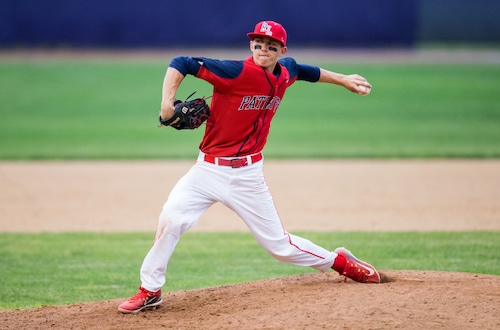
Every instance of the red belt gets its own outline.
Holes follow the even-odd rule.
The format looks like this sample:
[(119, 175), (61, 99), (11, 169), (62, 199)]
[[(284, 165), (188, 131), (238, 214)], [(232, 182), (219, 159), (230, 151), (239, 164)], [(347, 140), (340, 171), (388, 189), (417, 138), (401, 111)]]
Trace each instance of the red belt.
[(228, 166), (233, 168), (237, 168), (247, 166), (262, 160), (263, 156), (262, 153), (252, 155), (243, 157), (236, 157), (232, 158), (228, 157), (216, 157), (205, 154), (204, 157), (204, 161), (221, 166)]

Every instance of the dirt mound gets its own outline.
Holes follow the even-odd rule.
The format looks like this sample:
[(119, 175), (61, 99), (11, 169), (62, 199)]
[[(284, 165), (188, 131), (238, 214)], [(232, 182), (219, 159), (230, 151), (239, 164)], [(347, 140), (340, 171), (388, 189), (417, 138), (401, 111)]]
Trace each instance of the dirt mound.
[(356, 283), (349, 280), (343, 284), (343, 278), (334, 273), (315, 273), (202, 289), (172, 292), (163, 294), (164, 304), (156, 310), (142, 312), (136, 315), (119, 313), (116, 308), (122, 299), (89, 303), (80, 303), (64, 306), (48, 306), (35, 309), (8, 311), (0, 311), (0, 329), (149, 329), (169, 328), (176, 329), (320, 329), (333, 328), (356, 329), (468, 329), (472, 328), (489, 329), (499, 329), (500, 276), (428, 271), (384, 271), (385, 282), (377, 285)]

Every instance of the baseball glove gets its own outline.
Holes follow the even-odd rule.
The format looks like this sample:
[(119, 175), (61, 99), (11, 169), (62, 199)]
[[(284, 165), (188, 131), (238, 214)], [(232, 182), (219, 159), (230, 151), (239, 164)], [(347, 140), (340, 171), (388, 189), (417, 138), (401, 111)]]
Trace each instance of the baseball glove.
[(188, 101), (188, 99), (196, 92), (193, 92), (185, 101), (175, 100), (174, 105), (175, 110), (173, 116), (167, 120), (162, 120), (161, 115), (159, 119), (161, 126), (170, 126), (178, 130), (185, 129), (197, 129), (201, 124), (207, 120), (210, 115), (210, 109), (204, 98), (198, 98)]

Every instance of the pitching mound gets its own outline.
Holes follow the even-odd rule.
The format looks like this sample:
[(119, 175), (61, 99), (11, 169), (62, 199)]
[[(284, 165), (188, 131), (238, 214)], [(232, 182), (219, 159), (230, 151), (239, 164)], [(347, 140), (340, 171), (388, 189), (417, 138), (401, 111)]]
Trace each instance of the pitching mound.
[(383, 277), (384, 283), (376, 285), (355, 283), (349, 280), (345, 283), (336, 273), (314, 273), (204, 289), (173, 292), (163, 294), (164, 303), (160, 308), (134, 315), (117, 313), (117, 306), (123, 299), (89, 303), (81, 303), (63, 306), (0, 312), (0, 329), (158, 329), (162, 328), (181, 329), (320, 329), (333, 328), (356, 329), (472, 329), (499, 329), (500, 276), (428, 271), (385, 271)]

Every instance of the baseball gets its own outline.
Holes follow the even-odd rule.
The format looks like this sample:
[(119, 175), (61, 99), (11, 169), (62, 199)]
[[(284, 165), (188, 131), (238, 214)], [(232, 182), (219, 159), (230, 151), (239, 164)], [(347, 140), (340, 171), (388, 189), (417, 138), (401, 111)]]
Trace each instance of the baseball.
[(369, 94), (370, 94), (371, 90), (372, 89), (361, 85), (358, 85), (359, 91), (358, 93), (361, 95), (365, 96)]

